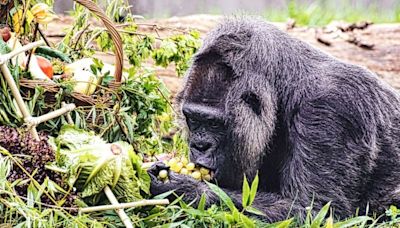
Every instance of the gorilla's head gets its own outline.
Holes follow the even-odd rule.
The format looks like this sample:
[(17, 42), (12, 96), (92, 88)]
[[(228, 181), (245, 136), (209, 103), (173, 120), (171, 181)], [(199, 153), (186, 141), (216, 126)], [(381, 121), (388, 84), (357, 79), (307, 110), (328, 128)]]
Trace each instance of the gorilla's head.
[(260, 36), (254, 32), (258, 29), (238, 24), (236, 30), (222, 24), (208, 36), (198, 54), (194, 57), (192, 65), (187, 74), (184, 88), (178, 95), (177, 99), (189, 131), (190, 158), (193, 162), (215, 171), (214, 179), (221, 187), (238, 188), (242, 187), (240, 181), (245, 173), (248, 178), (254, 176), (259, 167), (262, 158), (268, 151), (268, 145), (274, 131), (276, 118), (276, 96), (271, 83), (267, 81), (264, 70), (268, 68), (259, 61), (259, 66), (255, 66), (260, 58), (252, 49), (252, 43), (259, 42)]

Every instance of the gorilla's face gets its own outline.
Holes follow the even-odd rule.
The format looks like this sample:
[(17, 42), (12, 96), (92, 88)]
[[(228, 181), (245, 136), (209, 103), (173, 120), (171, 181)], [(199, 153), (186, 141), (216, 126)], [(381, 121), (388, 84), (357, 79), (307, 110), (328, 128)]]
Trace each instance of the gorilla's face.
[(189, 132), (189, 137), (190, 155), (191, 161), (200, 166), (210, 169), (214, 181), (218, 182), (221, 186), (230, 186), (230, 182), (234, 180), (233, 173), (228, 170), (235, 168), (232, 158), (233, 156), (232, 146), (228, 139), (231, 126), (229, 115), (227, 115), (227, 96), (232, 84), (232, 72), (227, 65), (219, 61), (219, 57), (214, 55), (208, 55), (207, 57), (194, 62), (193, 71), (189, 74), (190, 86), (188, 84), (186, 89), (182, 93), (181, 107)]
[(230, 188), (240, 188), (244, 173), (248, 178), (255, 175), (261, 160), (273, 131), (276, 113), (274, 108), (275, 104), (272, 94), (264, 80), (252, 72), (247, 75), (236, 75), (230, 66), (222, 61), (220, 55), (213, 53), (201, 54), (195, 61), (187, 77), (187, 81), (183, 91), (177, 96), (189, 131), (190, 159), (201, 166), (211, 169), (215, 180), (220, 186)]
[(222, 174), (221, 172), (225, 165), (223, 163), (226, 159), (227, 151), (225, 151), (226, 145), (225, 145), (227, 129), (226, 122), (224, 118), (224, 113), (223, 109), (216, 107), (208, 106), (204, 104), (185, 103), (182, 108), (183, 114), (184, 114), (189, 131), (189, 135), (190, 157), (191, 161), (200, 166), (207, 168), (211, 170), (211, 175), (214, 180), (224, 179), (226, 178), (219, 178)]

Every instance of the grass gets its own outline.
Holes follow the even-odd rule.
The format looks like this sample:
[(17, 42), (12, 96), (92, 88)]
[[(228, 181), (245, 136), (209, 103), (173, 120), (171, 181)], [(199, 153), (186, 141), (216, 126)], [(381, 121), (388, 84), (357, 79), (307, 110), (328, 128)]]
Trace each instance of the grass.
[(366, 21), (364, 20), (371, 21), (375, 23), (391, 23), (400, 22), (400, 2), (395, 3), (394, 7), (385, 7), (379, 6), (378, 0), (370, 5), (362, 4), (356, 4), (356, 1), (340, 0), (335, 1), (317, 0), (309, 4), (299, 3), (299, 1), (291, 0), (288, 3), (286, 8), (276, 9), (270, 9), (265, 12), (263, 16), (271, 21), (285, 21), (289, 18), (295, 19), (297, 23), (301, 25), (316, 26), (326, 25), (335, 20), (340, 20), (349, 22)]
[[(197, 206), (192, 203), (186, 203), (179, 197), (173, 202), (166, 206), (151, 206), (140, 208), (127, 209), (126, 212), (131, 219), (135, 227), (181, 227), (185, 228), (194, 227), (238, 227), (251, 228), (255, 227), (276, 228), (288, 228), (292, 227), (311, 228), (337, 228), (358, 227), (362, 228), (383, 227), (400, 227), (400, 210), (393, 206), (388, 209), (385, 215), (374, 217), (363, 215), (354, 217), (339, 221), (335, 220), (329, 203), (322, 207), (316, 215), (311, 213), (312, 206), (307, 208), (308, 212), (305, 221), (300, 222), (294, 217), (272, 224), (268, 224), (253, 217), (249, 216), (249, 212), (258, 214), (263, 213), (252, 207), (258, 185), (258, 177), (250, 184), (244, 179), (242, 204), (243, 210), (239, 210), (225, 192), (216, 185), (208, 183), (210, 188), (220, 199), (220, 204), (207, 207), (205, 195), (201, 197)], [(97, 212), (85, 214), (79, 212), (71, 215), (65, 208), (59, 207), (46, 208), (39, 202), (41, 197), (34, 197), (39, 191), (32, 186), (28, 191), (28, 198), (19, 197), (14, 190), (15, 183), (8, 182), (6, 178), (9, 174), (12, 166), (10, 158), (0, 156), (0, 227), (31, 227), (36, 228), (79, 227), (123, 227), (122, 222), (114, 211)], [(165, 198), (174, 192), (168, 192), (154, 197), (160, 199)], [(387, 220), (382, 222), (382, 217)]]
[[(205, 200), (200, 200), (199, 206), (195, 207), (191, 203), (187, 204), (179, 198), (166, 207), (160, 206), (126, 210), (135, 227), (181, 227), (185, 228), (194, 227), (238, 227), (251, 228), (255, 227), (276, 228), (288, 228), (292, 227), (309, 228), (342, 228), (353, 227), (362, 228), (385, 227), (400, 227), (400, 210), (392, 206), (386, 214), (375, 218), (368, 216), (357, 216), (340, 221), (336, 221), (331, 211), (330, 203), (326, 204), (318, 213), (314, 215), (310, 213), (310, 209), (304, 222), (300, 222), (294, 218), (289, 218), (285, 220), (271, 224), (265, 223), (255, 218), (248, 216), (231, 205), (231, 200), (216, 185), (211, 186), (221, 198), (221, 206), (213, 205), (207, 209), (204, 205)], [(0, 200), (0, 227), (74, 227), (123, 227), (121, 221), (114, 211), (106, 211), (101, 213), (81, 214), (72, 215), (57, 209), (39, 209), (28, 205), (19, 199), (11, 198)], [(172, 192), (167, 193), (157, 197), (162, 199)], [(388, 220), (382, 223), (381, 219), (385, 218)]]

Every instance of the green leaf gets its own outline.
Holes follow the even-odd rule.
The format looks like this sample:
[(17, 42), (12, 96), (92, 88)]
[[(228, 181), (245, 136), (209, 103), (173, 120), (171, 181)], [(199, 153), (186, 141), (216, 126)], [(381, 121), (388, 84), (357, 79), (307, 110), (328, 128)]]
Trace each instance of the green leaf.
[(195, 216), (201, 217), (203, 216), (207, 216), (206, 212), (205, 214), (204, 211), (193, 209), (195, 208), (188, 208), (190, 209), (185, 209), (185, 212), (188, 214)]
[(250, 196), (248, 205), (251, 206), (254, 201), (254, 199), (255, 199), (258, 187), (259, 181), (258, 173), (257, 173), (252, 183), (250, 192)]
[[(84, 186), (88, 186), (87, 185), (92, 179), (94, 177), (98, 174), (100, 170), (104, 169), (109, 163), (111, 160), (116, 159), (113, 157), (102, 157), (97, 161), (88, 178), (87, 178), (85, 183)], [(114, 169), (111, 169), (113, 172), (114, 175)]]
[(114, 175), (113, 178), (112, 187), (115, 187), (117, 185), (118, 181), (120, 178), (122, 170), (122, 166), (126, 164), (123, 164), (123, 158), (124, 157), (120, 156), (116, 158), (115, 161)]
[(5, 42), (0, 38), (0, 54), (6, 54), (10, 52), (11, 52), (11, 50)]
[(203, 211), (204, 211), (205, 207), (206, 199), (206, 195), (203, 193), (200, 199), (198, 206), (198, 210)]
[(236, 222), (240, 222), (241, 220), (241, 215), (238, 210), (237, 211), (236, 209), (232, 211), (232, 213), (233, 217)]
[(311, 224), (311, 228), (319, 228), (324, 220), (327, 214), (330, 207), (331, 202), (328, 202), (325, 206), (324, 205), (313, 220)]
[(33, 182), (31, 182), (28, 187), (27, 192), (27, 206), (30, 207), (34, 207), (35, 201), (36, 203), (37, 196), (39, 193)]
[(215, 185), (211, 183), (207, 182), (206, 183), (209, 187), (228, 207), (232, 212), (237, 211), (237, 209), (234, 204), (232, 200), (222, 189)]
[(226, 212), (222, 212), (224, 213), (217, 215), (220, 217), (222, 217), (222, 219), (220, 218), (222, 220), (226, 220), (227, 222), (231, 224), (234, 223), (235, 219), (234, 219), (233, 215), (230, 214)]
[(245, 228), (252, 228), (256, 227), (254, 221), (253, 221), (246, 216), (242, 214), (241, 215), (240, 217), (243, 224)]
[(361, 223), (373, 220), (373, 219), (368, 216), (357, 216), (359, 217), (352, 218), (345, 221), (335, 223), (334, 226), (336, 228), (344, 228), (356, 226), (357, 224), (361, 224)]
[(170, 191), (160, 194), (152, 198), (155, 199), (165, 199), (166, 198), (174, 192), (176, 190), (170, 190)]
[(246, 176), (244, 175), (243, 179), (242, 194), (242, 204), (243, 208), (246, 208), (248, 206), (250, 194), (250, 187), (247, 180)]
[(251, 206), (247, 206), (249, 207), (246, 207), (245, 211), (250, 213), (262, 216), (265, 216), (265, 213), (259, 210), (258, 209)]
[(289, 228), (292, 223), (293, 219), (294, 218), (292, 218), (282, 221), (267, 225), (266, 228)]

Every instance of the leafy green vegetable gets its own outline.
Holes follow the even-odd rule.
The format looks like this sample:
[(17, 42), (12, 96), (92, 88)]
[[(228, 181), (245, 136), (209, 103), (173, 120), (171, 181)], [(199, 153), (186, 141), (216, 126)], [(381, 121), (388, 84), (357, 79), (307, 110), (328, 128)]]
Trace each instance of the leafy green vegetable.
[(141, 199), (140, 191), (147, 193), (149, 192), (150, 179), (145, 171), (141, 169), (141, 158), (135, 154), (132, 146), (125, 142), (106, 143), (103, 139), (93, 133), (78, 129), (70, 125), (65, 125), (62, 128), (58, 137), (54, 139), (58, 157), (57, 159), (59, 167), (69, 171), (69, 183), (75, 186), (80, 191), (83, 198), (89, 198), (95, 201), (106, 186), (110, 186), (118, 199), (126, 202)]
[(6, 54), (10, 52), (11, 52), (11, 50), (5, 42), (1, 39), (0, 40), (0, 54)]

